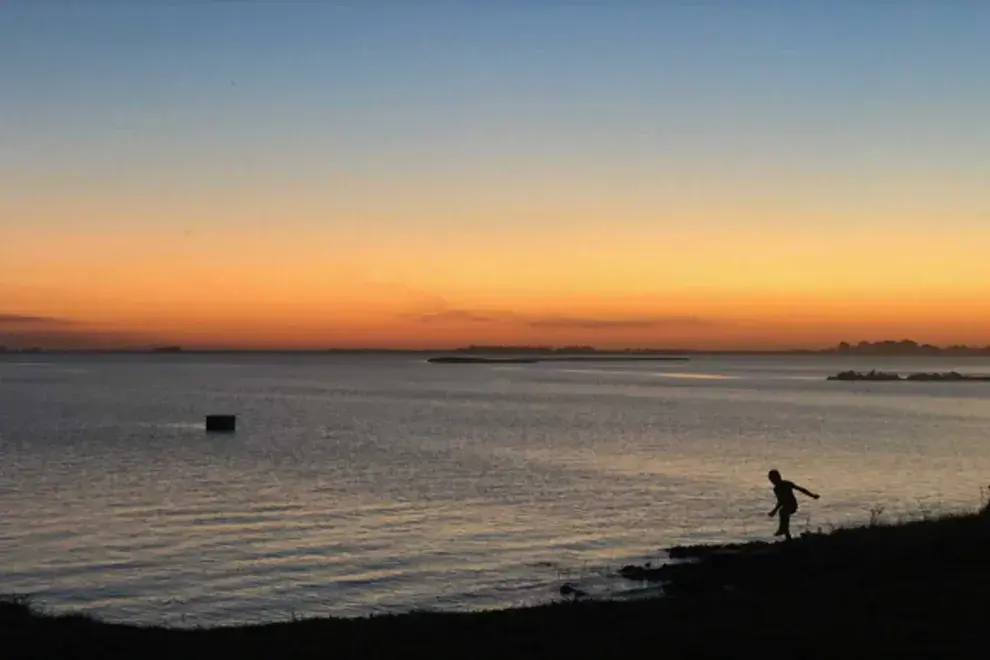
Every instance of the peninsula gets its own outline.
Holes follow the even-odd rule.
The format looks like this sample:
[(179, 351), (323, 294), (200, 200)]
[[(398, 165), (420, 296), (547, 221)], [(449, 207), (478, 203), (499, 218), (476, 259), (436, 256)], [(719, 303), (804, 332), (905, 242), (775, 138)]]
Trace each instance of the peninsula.
[(535, 358), (513, 357), (494, 357), (472, 356), (442, 356), (428, 358), (426, 362), (442, 364), (528, 364), (537, 363), (539, 360)]
[(470, 346), (452, 350), (453, 355), (429, 358), (427, 362), (453, 364), (480, 363), (525, 363), (575, 361), (687, 361), (689, 357), (660, 349), (628, 349), (611, 351), (587, 346), (567, 346), (561, 347), (539, 346)]
[(897, 373), (872, 370), (867, 372), (850, 371), (841, 372), (835, 375), (828, 376), (826, 380), (849, 381), (905, 381), (938, 382), (990, 382), (990, 375), (964, 374), (953, 371), (938, 373), (930, 373), (924, 372), (912, 373), (903, 378)]

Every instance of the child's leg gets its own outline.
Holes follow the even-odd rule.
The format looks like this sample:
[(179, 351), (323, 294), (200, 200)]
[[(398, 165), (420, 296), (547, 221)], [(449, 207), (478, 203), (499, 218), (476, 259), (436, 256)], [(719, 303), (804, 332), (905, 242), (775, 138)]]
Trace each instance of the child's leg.
[(785, 508), (782, 508), (779, 512), (779, 526), (775, 536), (779, 536), (783, 535), (787, 539), (791, 538), (789, 526), (791, 512)]
[(790, 511), (782, 511), (782, 528), (784, 531), (784, 535), (786, 540), (791, 540), (791, 535), (789, 526), (791, 515), (792, 515)]

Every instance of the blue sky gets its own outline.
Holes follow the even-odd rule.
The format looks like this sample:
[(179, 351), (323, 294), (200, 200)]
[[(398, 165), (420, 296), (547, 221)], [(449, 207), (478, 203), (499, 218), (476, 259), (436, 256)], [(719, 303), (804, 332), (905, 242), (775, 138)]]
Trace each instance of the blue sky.
[[(990, 7), (976, 2), (802, 3), (783, 9), (780, 3), (494, 3), (182, 2), (14, 2), (0, 8), (0, 84), (5, 92), (7, 166), (12, 156), (86, 158), (97, 171), (104, 158), (126, 171), (142, 153), (128, 154), (124, 139), (156, 146), (167, 163), (182, 162), (189, 177), (200, 172), (179, 153), (199, 144), (294, 161), (301, 167), (318, 166), (331, 147), (358, 168), (363, 164), (401, 175), (412, 165), (459, 169), (458, 161), (477, 153), (494, 163), (537, 161), (555, 156), (619, 162), (631, 171), (661, 162), (729, 168), (746, 163), (825, 174), (915, 162), (986, 166), (987, 131), (979, 124), (990, 108), (985, 72)], [(293, 139), (305, 133), (309, 149)], [(207, 172), (212, 158), (198, 159)]]

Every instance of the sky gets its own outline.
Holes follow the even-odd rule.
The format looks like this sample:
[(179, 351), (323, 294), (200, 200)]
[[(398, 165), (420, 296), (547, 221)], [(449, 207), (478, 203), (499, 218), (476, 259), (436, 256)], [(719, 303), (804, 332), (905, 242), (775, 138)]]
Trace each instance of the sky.
[(887, 338), (990, 345), (990, 39), (990, 2), (552, 2), (382, 2), (189, 0), (0, 0), (0, 344), (91, 347), (173, 344), (201, 348), (449, 347), (470, 344), (589, 344), (602, 347), (797, 348)]

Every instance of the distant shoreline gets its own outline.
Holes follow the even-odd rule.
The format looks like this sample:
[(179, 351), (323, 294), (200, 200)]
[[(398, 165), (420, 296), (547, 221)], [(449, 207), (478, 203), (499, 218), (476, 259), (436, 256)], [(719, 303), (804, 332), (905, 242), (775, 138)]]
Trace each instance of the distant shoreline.
[(857, 381), (878, 382), (990, 382), (990, 375), (976, 374), (963, 374), (953, 371), (941, 373), (933, 373), (917, 372), (903, 376), (894, 372), (881, 372), (873, 370), (868, 372), (845, 371), (825, 378), (830, 381), (842, 381), (853, 382)]
[(425, 348), (419, 349), (397, 348), (255, 349), (186, 348), (176, 345), (148, 347), (88, 348), (52, 348), (38, 347), (16, 348), (0, 346), (0, 355), (18, 355), (61, 354), (82, 355), (105, 354), (182, 356), (187, 355), (445, 355), (495, 357), (527, 357), (576, 359), (586, 357), (615, 359), (656, 358), (664, 357), (682, 359), (686, 356), (771, 356), (899, 358), (946, 357), (990, 357), (990, 346), (954, 346), (942, 347), (905, 340), (886, 340), (878, 342), (860, 342), (855, 345), (843, 342), (833, 347), (817, 349), (740, 349), (642, 348), (607, 349), (590, 346), (473, 346), (450, 348)]
[[(34, 351), (12, 350), (0, 351), (0, 357), (60, 355), (140, 355), (157, 356), (168, 359), (190, 355), (304, 355), (323, 356), (332, 355), (395, 355), (426, 356), (451, 354), (459, 355), (458, 350), (428, 349), (309, 349), (184, 349), (180, 351), (159, 351), (152, 349), (45, 349)], [(685, 356), (741, 356), (847, 358), (929, 358), (990, 357), (990, 351), (976, 350), (970, 352), (914, 353), (843, 353), (825, 350), (699, 350), (673, 352), (643, 353), (632, 353), (603, 351), (569, 355), (554, 354), (539, 357), (541, 360), (610, 359), (634, 360), (639, 359), (681, 359)], [(504, 352), (496, 355), (507, 357), (511, 356), (528, 357), (535, 354), (524, 352), (516, 353)]]
[(450, 355), (431, 357), (426, 360), (430, 363), (441, 364), (532, 364), (544, 362), (603, 362), (670, 361), (686, 361), (691, 358), (684, 356), (664, 356), (644, 355), (640, 356), (600, 354), (602, 355), (552, 355), (542, 356), (538, 355), (513, 357), (507, 356), (492, 357), (468, 355)]

